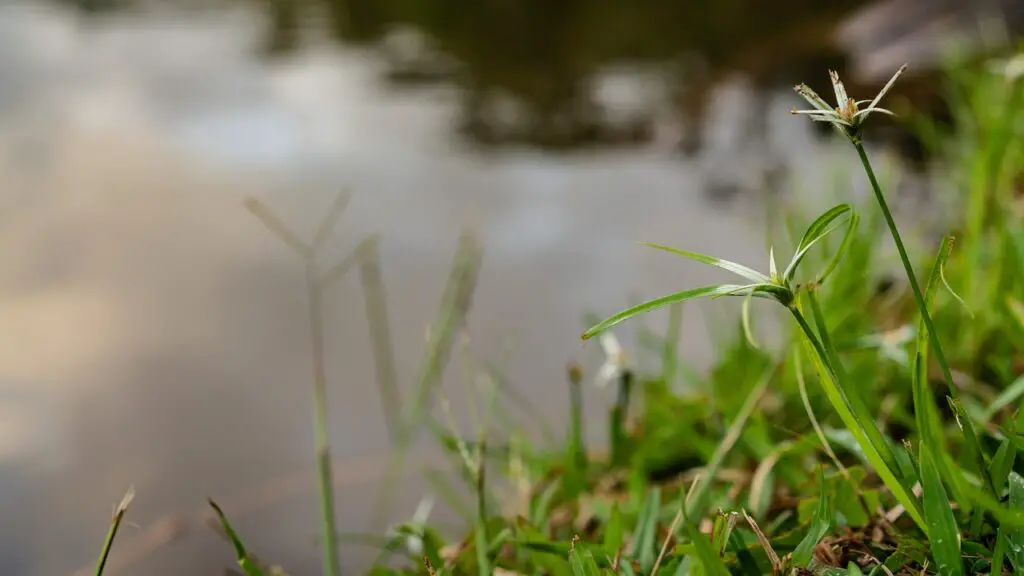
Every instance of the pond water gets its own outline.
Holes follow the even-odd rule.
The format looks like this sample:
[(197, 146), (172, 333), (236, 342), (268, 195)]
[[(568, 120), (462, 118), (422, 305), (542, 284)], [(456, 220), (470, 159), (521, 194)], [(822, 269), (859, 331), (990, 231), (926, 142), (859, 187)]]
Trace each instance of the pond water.
[[(340, 189), (351, 190), (351, 201), (325, 251), (325, 263), (340, 258), (369, 234), (377, 234), (398, 380), (408, 399), (461, 231), (472, 225), (485, 250), (467, 328), (467, 346), (475, 357), (506, 364), (509, 383), (536, 406), (532, 414), (514, 415), (533, 436), (540, 435), (536, 417), (562, 435), (567, 405), (566, 363), (579, 360), (591, 376), (602, 361), (598, 346), (580, 346), (583, 313), (609, 314), (638, 298), (722, 280), (726, 275), (637, 246), (638, 239), (680, 246), (759, 266), (766, 260), (764, 200), (775, 196), (790, 170), (809, 191), (820, 185), (828, 167), (844, 163), (846, 149), (819, 143), (809, 126), (785, 113), (795, 102), (788, 92), (752, 92), (742, 78), (728, 79), (714, 89), (704, 121), (709, 128), (699, 153), (683, 156), (660, 76), (641, 65), (603, 69), (595, 85), (613, 110), (653, 109), (650, 137), (627, 146), (554, 152), (527, 146), (483, 147), (451, 129), (460, 122), (465, 93), (446, 82), (401, 91), (383, 80), (391, 70), (378, 51), (311, 39), (286, 56), (259, 57), (264, 28), (254, 12), (244, 9), (199, 14), (117, 13), (92, 20), (61, 5), (4, 3), (0, 8), (0, 335), (0, 561), (5, 576), (69, 574), (94, 562), (112, 506), (132, 483), (139, 492), (113, 556), (112, 575), (212, 574), (231, 564), (230, 549), (194, 519), (209, 495), (219, 499), (253, 549), (298, 574), (317, 574), (310, 353), (303, 265), (242, 206), (245, 197), (257, 196), (307, 239)], [(332, 443), (338, 467), (340, 525), (348, 532), (376, 528), (370, 512), (389, 449), (359, 277), (349, 274), (324, 293)], [(700, 369), (713, 358), (708, 334), (722, 334), (736, 307), (727, 302), (686, 308), (681, 354)], [(393, 494), (395, 519), (407, 517), (430, 487), (417, 476), (424, 461), (447, 467), (426, 443), (414, 452), (408, 480)], [(464, 354), (456, 351), (443, 382), (457, 417), (468, 431)], [(588, 415), (603, 415), (611, 391), (588, 389)], [(751, 138), (745, 128), (753, 112), (768, 125), (765, 140)], [(344, 552), (349, 566), (361, 566), (369, 552), (356, 548)], [(653, 314), (646, 325), (663, 331), (666, 317)], [(597, 419), (587, 429), (595, 441), (603, 437)], [(618, 333), (631, 347), (633, 327)]]

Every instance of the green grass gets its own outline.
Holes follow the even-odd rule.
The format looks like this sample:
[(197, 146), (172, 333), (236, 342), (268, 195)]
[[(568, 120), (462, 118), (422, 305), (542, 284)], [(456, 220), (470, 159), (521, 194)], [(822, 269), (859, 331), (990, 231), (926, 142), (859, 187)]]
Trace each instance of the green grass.
[[(908, 249), (860, 135), (871, 128), (823, 104), (810, 116), (832, 122), (849, 140), (873, 193), (868, 205), (853, 205), (848, 182), (828, 192), (841, 201), (816, 218), (796, 209), (787, 214), (760, 268), (651, 243), (684, 266), (711, 265), (736, 275), (739, 283), (682, 289), (597, 321), (582, 335), (586, 340), (628, 324), (641, 329), (640, 343), (661, 365), (648, 373), (617, 363), (613, 383), (619, 392), (605, 422), (585, 422), (609, 428), (607, 450), (585, 450), (582, 411), (591, 378), (573, 365), (564, 385), (571, 407), (562, 424), (565, 441), (532, 446), (515, 433), (502, 435), (493, 419), (520, 400), (506, 392), (500, 370), (466, 358), (466, 365), (492, 382), (476, 415), (477, 436), (463, 439), (428, 409), (469, 306), (481, 254), (469, 235), (463, 239), (406, 415), (389, 414), (397, 454), (391, 471), (398, 469), (414, 432), (425, 427), (449, 454), (463, 485), (435, 485), (466, 518), (465, 531), (453, 535), (417, 520), (391, 529), (371, 574), (548, 574), (552, 575), (901, 574), (1024, 574), (1024, 462), (1016, 456), (1024, 446), (1024, 287), (1024, 120), (1021, 81), (1011, 82), (977, 66), (951, 67), (945, 88), (958, 126), (957, 133), (901, 110), (923, 136), (958, 191), (949, 234), (936, 245)], [(684, 304), (694, 299), (733, 297), (739, 314), (731, 339), (721, 342), (711, 369), (699, 374), (678, 354)], [(337, 542), (328, 460), (321, 460), (325, 575), (337, 574)], [(785, 333), (778, 343), (754, 342), (755, 298), (774, 303), (787, 319)], [(271, 218), (260, 217), (313, 268), (313, 254), (330, 231), (327, 223), (307, 246)], [(397, 399), (395, 376), (384, 367), (390, 357), (387, 332), (374, 332), (382, 394)], [(245, 575), (264, 574), (218, 507), (212, 503)], [(670, 311), (665, 337), (637, 324), (634, 319), (662, 307)], [(317, 338), (317, 274), (310, 273), (314, 366), (322, 365), (322, 342)], [(321, 371), (314, 386), (318, 433), (326, 426)], [(904, 275), (883, 292), (878, 286), (896, 262)], [(372, 318), (387, 319), (382, 299), (367, 299)], [(883, 250), (884, 234), (894, 240), (896, 255)], [(325, 434), (317, 440), (321, 456), (328, 453)], [(119, 521), (117, 517), (104, 551), (105, 558)], [(783, 267), (775, 258), (792, 254)]]

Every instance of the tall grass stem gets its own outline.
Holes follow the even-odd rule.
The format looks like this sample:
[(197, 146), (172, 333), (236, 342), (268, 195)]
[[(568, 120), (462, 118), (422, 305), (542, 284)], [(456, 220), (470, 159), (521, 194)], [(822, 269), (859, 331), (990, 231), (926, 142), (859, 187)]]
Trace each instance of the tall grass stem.
[[(926, 330), (937, 361), (941, 369), (951, 398), (955, 401), (958, 397), (955, 384), (943, 349), (905, 247), (865, 149), (861, 141), (855, 140), (854, 144), (869, 180), (873, 192), (896, 246), (910, 284)], [(983, 453), (972, 421), (968, 419), (962, 423), (969, 455), (975, 462), (978, 474), (984, 479), (986, 488), (994, 495), (994, 486), (986, 466)]]

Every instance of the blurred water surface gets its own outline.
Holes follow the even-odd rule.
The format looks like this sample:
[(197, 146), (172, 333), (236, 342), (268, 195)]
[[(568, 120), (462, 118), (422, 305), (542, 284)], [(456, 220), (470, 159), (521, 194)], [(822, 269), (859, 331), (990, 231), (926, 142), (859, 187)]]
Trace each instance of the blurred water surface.
[[(245, 196), (258, 196), (308, 239), (338, 190), (351, 190), (352, 200), (327, 251), (330, 261), (343, 256), (368, 234), (378, 233), (399, 382), (407, 398), (459, 236), (467, 224), (477, 231), (486, 250), (467, 330), (470, 350), (480, 358), (507, 362), (509, 381), (560, 435), (565, 426), (565, 363), (578, 359), (592, 375), (601, 360), (597, 346), (580, 347), (583, 312), (608, 314), (636, 298), (720, 280), (724, 275), (638, 246), (638, 239), (678, 245), (759, 266), (765, 259), (762, 198), (777, 186), (776, 167), (795, 169), (810, 183), (824, 172), (810, 129), (785, 113), (794, 102), (788, 93), (754, 93), (740, 76), (716, 86), (704, 121), (710, 128), (698, 154), (683, 156), (664, 77), (640, 65), (603, 70), (596, 85), (611, 110), (650, 110), (650, 137), (627, 146), (558, 153), (532, 147), (485, 148), (451, 129), (462, 121), (466, 92), (456, 84), (437, 82), (402, 91), (386, 79), (395, 69), (380, 51), (312, 39), (289, 53), (266, 57), (266, 27), (259, 12), (244, 7), (180, 12), (127, 10), (89, 19), (60, 3), (0, 4), (0, 382), (0, 563), (6, 576), (67, 574), (94, 562), (112, 506), (131, 483), (139, 493), (113, 557), (119, 575), (213, 574), (231, 563), (230, 550), (207, 529), (176, 535), (174, 516), (201, 510), (206, 496), (219, 498), (255, 551), (301, 575), (317, 573), (309, 340), (302, 264), (241, 206)], [(374, 374), (361, 284), (353, 275), (325, 294), (332, 439), (338, 463), (340, 524), (349, 532), (370, 527), (370, 507), (389, 448)], [(711, 359), (707, 333), (725, 330), (705, 305), (686, 309), (682, 356), (701, 367)], [(465, 423), (463, 363), (456, 352), (445, 379), (447, 394)], [(409, 479), (393, 497), (404, 516), (427, 491), (414, 463)], [(752, 112), (768, 127), (764, 142), (745, 136)], [(604, 414), (607, 392), (588, 393), (588, 413)], [(432, 448), (422, 448), (412, 459), (439, 463)], [(354, 567), (368, 557), (353, 549), (344, 555)], [(598, 420), (587, 431), (601, 439)], [(535, 437), (538, 425), (520, 418)], [(648, 322), (661, 331), (663, 315)]]

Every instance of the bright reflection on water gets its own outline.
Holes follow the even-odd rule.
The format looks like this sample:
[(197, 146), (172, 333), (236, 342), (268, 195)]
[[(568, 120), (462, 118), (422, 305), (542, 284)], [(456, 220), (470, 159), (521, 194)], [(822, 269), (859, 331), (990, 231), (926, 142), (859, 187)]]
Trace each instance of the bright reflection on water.
[[(472, 353), (498, 363), (508, 353), (508, 378), (537, 405), (535, 413), (561, 435), (567, 398), (563, 375), (567, 360), (580, 360), (592, 374), (601, 360), (597, 346), (579, 347), (583, 312), (612, 313), (636, 297), (717, 281), (726, 276), (635, 245), (643, 238), (708, 252), (758, 266), (765, 260), (763, 220), (756, 193), (764, 167), (777, 160), (809, 168), (811, 133), (784, 113), (792, 103), (787, 94), (768, 104), (754, 101), (735, 86), (718, 94), (711, 145), (697, 160), (685, 161), (661, 138), (637, 150), (556, 156), (527, 152), (477, 153), (453, 137), (450, 127), (455, 95), (445, 88), (394, 94), (379, 84), (380, 63), (368, 54), (331, 47), (313, 48), (269, 64), (252, 57), (255, 28), (245, 15), (178, 21), (121, 17), (88, 26), (59, 11), (9, 4), (0, 7), (0, 251), (0, 511), (0, 563), (6, 576), (65, 574), (94, 562), (112, 505), (133, 482), (139, 493), (114, 556), (122, 574), (210, 574), (231, 563), (229, 548), (203, 527), (153, 551), (146, 547), (170, 529), (167, 517), (200, 511), (207, 495), (219, 498), (255, 551), (299, 574), (317, 573), (308, 333), (302, 267), (241, 205), (244, 196), (259, 196), (308, 237), (338, 189), (355, 193), (330, 250), (333, 261), (370, 233), (379, 233), (399, 379), (408, 392), (462, 226), (475, 224), (487, 248), (468, 331)], [(345, 530), (366, 530), (387, 447), (359, 283), (353, 276), (326, 295), (332, 435), (340, 471), (339, 516)], [(711, 358), (706, 332), (721, 333), (730, 303), (686, 309), (683, 356), (700, 366)], [(736, 136), (739, 110), (770, 113), (775, 157)], [(457, 413), (465, 415), (462, 355), (456, 353), (445, 384)], [(747, 199), (724, 210), (703, 192), (710, 184), (739, 186)], [(401, 514), (410, 514), (427, 486), (412, 477), (394, 497)], [(603, 415), (606, 393), (588, 395), (588, 412)], [(354, 564), (366, 559), (365, 550), (352, 549), (344, 556)], [(657, 315), (647, 325), (661, 330), (666, 317)], [(414, 457), (420, 463), (436, 452), (424, 448)], [(535, 437), (540, 428), (519, 417)], [(299, 482), (291, 496), (280, 485)], [(595, 419), (590, 434), (602, 438)]]

